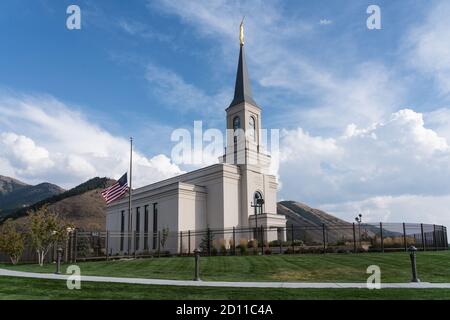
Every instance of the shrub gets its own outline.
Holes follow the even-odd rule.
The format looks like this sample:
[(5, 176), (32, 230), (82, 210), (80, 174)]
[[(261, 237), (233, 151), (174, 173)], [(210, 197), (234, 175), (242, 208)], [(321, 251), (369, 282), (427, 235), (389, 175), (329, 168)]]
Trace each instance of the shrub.
[(25, 244), (24, 243), (24, 235), (17, 231), (16, 223), (9, 219), (3, 224), (1, 229), (0, 236), (0, 251), (4, 252), (9, 256), (12, 263), (14, 264), (18, 263), (23, 253)]
[[(208, 229), (204, 234), (201, 240), (200, 246), (199, 246), (202, 252), (204, 252), (208, 253), (208, 249), (210, 249), (212, 251), (213, 247), (214, 235), (209, 228)], [(212, 252), (210, 253), (212, 254)]]
[(269, 247), (279, 247), (280, 245), (280, 241), (278, 240), (274, 240), (269, 242)]
[(301, 240), (294, 240), (293, 243), (294, 246), (303, 246), (304, 244), (305, 243)]
[(223, 242), (220, 246), (220, 254), (223, 255), (227, 255), (227, 249), (224, 243)]
[(238, 247), (240, 252), (240, 256), (241, 255), (243, 256), (248, 254), (247, 245), (243, 245), (242, 244), (238, 245)]
[(231, 239), (229, 239), (228, 244), (229, 244), (229, 248), (231, 249), (235, 247), (235, 244), (233, 240)]

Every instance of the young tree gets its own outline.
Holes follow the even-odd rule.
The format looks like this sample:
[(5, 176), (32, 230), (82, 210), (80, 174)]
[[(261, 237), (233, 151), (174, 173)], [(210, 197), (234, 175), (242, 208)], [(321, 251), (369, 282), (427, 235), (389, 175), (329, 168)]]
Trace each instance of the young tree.
[(10, 257), (12, 264), (17, 264), (19, 261), (23, 253), (25, 244), (24, 241), (24, 236), (22, 233), (18, 232), (17, 228), (16, 223), (9, 219), (3, 224), (0, 233), (0, 251), (6, 253)]
[(199, 246), (202, 252), (204, 252), (208, 254), (210, 254), (212, 249), (212, 243), (214, 239), (214, 235), (212, 231), (208, 228), (201, 240), (201, 242)]
[(57, 214), (49, 211), (48, 206), (46, 205), (39, 209), (29, 212), (30, 223), (29, 228), (30, 239), (38, 255), (38, 261), (40, 266), (43, 266), (45, 256), (53, 245), (64, 241), (67, 239), (68, 235), (67, 229), (69, 225), (60, 220)]

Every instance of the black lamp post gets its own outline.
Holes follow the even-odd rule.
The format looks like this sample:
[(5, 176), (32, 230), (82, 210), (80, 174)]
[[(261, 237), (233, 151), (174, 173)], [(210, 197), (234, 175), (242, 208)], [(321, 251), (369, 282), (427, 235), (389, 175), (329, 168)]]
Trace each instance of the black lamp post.
[(200, 281), (200, 255), (201, 251), (200, 250), (196, 248), (194, 251), (195, 261), (195, 265), (194, 281)]
[(358, 214), (358, 215), (359, 216), (355, 217), (355, 220), (358, 224), (359, 242), (360, 248), (362, 247), (361, 238), (361, 228), (362, 218), (362, 214)]
[(416, 282), (416, 283), (420, 282), (420, 281), (417, 276), (416, 256), (416, 254), (417, 248), (414, 246), (410, 246), (408, 250), (410, 253), (411, 266), (412, 276), (411, 282)]

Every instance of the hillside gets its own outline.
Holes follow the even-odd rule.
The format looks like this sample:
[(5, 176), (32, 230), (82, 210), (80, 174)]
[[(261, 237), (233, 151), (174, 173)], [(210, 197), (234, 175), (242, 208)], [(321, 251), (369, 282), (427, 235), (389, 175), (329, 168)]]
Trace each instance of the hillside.
[[(302, 203), (291, 201), (282, 201), (277, 203), (277, 213), (285, 215), (287, 219), (287, 225), (289, 228), (292, 224), (296, 227), (306, 227), (302, 230), (294, 230), (294, 238), (310, 242), (317, 242), (319, 243), (323, 241), (323, 236), (322, 227), (324, 223), (328, 230), (327, 233), (328, 241), (333, 242), (344, 239), (351, 239), (353, 236), (353, 227), (352, 223), (347, 222), (318, 209), (312, 208)], [(335, 229), (339, 226), (339, 230)]]
[(0, 197), (2, 196), (18, 190), (24, 187), (29, 186), (25, 183), (20, 181), (13, 178), (0, 175)]
[(61, 194), (65, 190), (56, 185), (48, 183), (41, 183), (35, 186), (29, 185), (18, 180), (8, 177), (0, 176), (0, 216), (5, 216), (10, 214), (21, 208), (26, 207), (49, 197)]
[[(57, 212), (62, 219), (66, 222), (72, 224), (81, 230), (92, 231), (105, 231), (106, 213), (106, 204), (100, 193), (103, 188), (97, 188), (99, 189), (90, 190), (83, 193), (66, 198), (49, 205), (49, 209), (54, 212)], [(22, 226), (27, 223), (28, 217), (26, 216), (22, 216), (16, 220)]]
[(29, 210), (37, 209), (47, 204), (52, 209), (59, 213), (67, 222), (73, 223), (78, 227), (82, 227), (86, 229), (92, 228), (96, 230), (104, 228), (105, 210), (106, 207), (100, 193), (103, 189), (111, 185), (115, 181), (110, 179), (96, 177), (85, 182), (67, 191), (40, 201), (28, 207), (17, 210), (7, 217), (18, 219), (18, 222), (23, 223)]

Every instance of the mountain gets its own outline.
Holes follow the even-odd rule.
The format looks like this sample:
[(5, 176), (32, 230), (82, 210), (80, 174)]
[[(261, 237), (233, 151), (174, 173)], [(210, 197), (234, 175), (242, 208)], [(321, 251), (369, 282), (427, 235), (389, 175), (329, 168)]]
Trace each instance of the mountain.
[(18, 190), (24, 187), (29, 186), (25, 183), (20, 181), (13, 178), (0, 175), (0, 198), (5, 195)]
[(48, 183), (41, 183), (35, 186), (29, 185), (18, 180), (8, 177), (0, 176), (0, 217), (4, 217), (21, 208), (26, 207), (49, 197), (60, 194), (65, 190), (56, 185)]
[(87, 230), (104, 230), (105, 226), (106, 205), (101, 195), (101, 191), (115, 182), (115, 180), (96, 177), (85, 182), (69, 190), (42, 200), (30, 206), (22, 208), (12, 213), (9, 217), (17, 219), (19, 223), (25, 223), (28, 211), (40, 208), (44, 205), (49, 205), (50, 209), (58, 213), (60, 217), (70, 223), (74, 224), (78, 227)]
[(105, 230), (106, 214), (106, 206), (105, 202), (101, 196), (101, 191), (115, 183), (115, 180), (96, 177), (85, 182), (71, 189), (60, 194), (49, 197), (30, 206), (16, 211), (9, 216), (17, 221), (19, 225), (23, 226), (28, 222), (27, 211), (37, 209), (44, 205), (48, 205), (50, 210), (58, 213), (61, 218), (70, 223), (83, 230), (96, 231), (101, 231)]
[[(277, 203), (277, 213), (285, 215), (287, 219), (287, 226), (304, 227), (301, 229), (294, 229), (294, 238), (303, 240), (304, 241), (321, 243), (323, 240), (323, 224), (327, 227), (328, 242), (334, 242), (346, 239), (353, 239), (353, 224), (345, 221), (329, 214), (321, 210), (312, 208), (302, 203), (293, 201), (282, 201)], [(339, 230), (335, 229), (339, 226)]]

